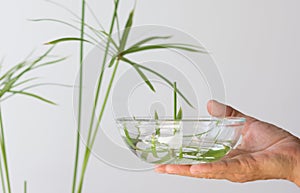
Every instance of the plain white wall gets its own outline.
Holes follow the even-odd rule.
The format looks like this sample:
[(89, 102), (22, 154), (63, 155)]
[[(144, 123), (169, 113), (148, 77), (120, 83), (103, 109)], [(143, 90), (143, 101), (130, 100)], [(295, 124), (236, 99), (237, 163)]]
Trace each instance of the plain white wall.
[[(278, 125), (300, 137), (300, 133), (297, 122), (300, 111), (299, 92), (300, 72), (300, 37), (299, 10), (300, 2), (296, 0), (246, 0), (210, 1), (174, 0), (170, 1), (153, 0), (151, 1), (138, 1), (135, 21), (135, 25), (156, 24), (172, 26), (180, 29), (194, 36), (211, 51), (223, 76), (226, 89), (227, 102), (246, 113)], [(64, 88), (51, 87), (36, 89), (37, 92), (58, 102), (58, 107), (46, 105), (25, 97), (16, 97), (3, 104), (6, 138), (8, 145), (9, 164), (14, 192), (22, 192), (23, 179), (28, 181), (28, 192), (34, 193), (43, 192), (67, 192), (71, 191), (71, 185), (74, 151), (75, 125), (71, 100), (73, 90)], [(294, 184), (284, 181), (274, 180), (237, 184), (220, 180), (212, 180), (194, 179), (175, 176), (159, 175), (152, 172), (143, 172), (135, 173), (123, 171), (108, 167), (96, 159), (92, 158), (87, 174), (85, 189), (88, 193), (99, 192), (172, 192), (176, 193), (187, 192), (272, 192), (300, 192)], [(36, 0), (19, 1), (15, 0), (1, 2), (0, 11), (1, 34), (0, 39), (0, 57), (5, 56), (5, 64), (12, 65), (21, 60), (34, 48), (39, 48), (42, 43), (60, 36), (78, 33), (64, 27), (49, 23), (32, 23), (26, 19), (46, 17), (71, 18), (66, 12), (44, 1)], [(63, 55), (74, 55), (68, 61), (34, 73), (43, 77), (42, 81), (48, 82), (73, 83), (77, 70), (77, 56), (78, 48), (76, 44), (69, 44), (57, 49)], [(101, 18), (110, 18), (112, 1), (108, 0), (102, 1), (91, 0), (90, 4)], [(80, 1), (65, 0), (61, 2), (79, 14)], [(125, 15), (133, 5), (133, 1), (121, 1), (121, 15)], [(107, 24), (108, 19), (104, 19), (103, 25)]]

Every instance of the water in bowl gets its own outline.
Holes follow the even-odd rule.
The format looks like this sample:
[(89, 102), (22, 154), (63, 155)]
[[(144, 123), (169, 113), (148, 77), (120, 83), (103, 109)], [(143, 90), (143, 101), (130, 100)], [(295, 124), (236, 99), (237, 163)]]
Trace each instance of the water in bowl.
[[(226, 155), (232, 147), (231, 141), (221, 140), (217, 140), (217, 137), (208, 137), (209, 132), (202, 133), (193, 135), (184, 135), (180, 127), (177, 128), (173, 126), (173, 129), (165, 129), (157, 130), (150, 134), (145, 134), (138, 132), (130, 133), (125, 126), (123, 129), (122, 136), (124, 140), (132, 152), (141, 159), (148, 163), (159, 164), (190, 164), (205, 163), (214, 161), (218, 160)], [(216, 132), (218, 133), (214, 135), (219, 135), (220, 132)]]

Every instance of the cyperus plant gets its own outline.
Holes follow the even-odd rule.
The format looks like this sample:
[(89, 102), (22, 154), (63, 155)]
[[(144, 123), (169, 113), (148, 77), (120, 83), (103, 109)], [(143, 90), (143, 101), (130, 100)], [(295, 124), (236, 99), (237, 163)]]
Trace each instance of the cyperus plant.
[[(59, 62), (60, 62), (66, 59), (64, 58), (52, 56), (50, 54), (54, 47), (53, 46), (45, 52), (40, 56), (35, 58), (30, 57), (23, 61), (13, 66), (5, 72), (1, 73), (0, 78), (0, 148), (0, 172), (2, 191), (4, 193), (11, 193), (12, 191), (9, 169), (8, 158), (6, 143), (4, 127), (4, 122), (2, 114), (2, 104), (8, 99), (13, 96), (18, 95), (22, 95), (31, 97), (42, 101), (51, 104), (55, 104), (54, 102), (34, 93), (30, 91), (30, 89), (41, 86), (46, 85), (60, 85), (62, 84), (46, 83), (36, 83), (35, 81), (38, 77), (31, 77), (29, 73), (40, 68), (46, 67)], [(24, 181), (24, 192), (28, 191), (27, 190), (27, 183), (28, 182)], [(1, 63), (0, 68), (5, 66)]]
[[(129, 65), (134, 68), (141, 78), (154, 93), (155, 89), (153, 85), (144, 72), (146, 71), (160, 78), (173, 88), (173, 82), (158, 72), (148, 67), (142, 65), (130, 59), (130, 55), (137, 53), (142, 52), (160, 49), (171, 49), (182, 50), (190, 52), (205, 52), (202, 48), (188, 44), (178, 43), (153, 43), (154, 40), (166, 40), (171, 38), (173, 36), (151, 36), (137, 42), (129, 46), (128, 45), (128, 41), (133, 24), (134, 12), (134, 7), (130, 12), (125, 23), (124, 29), (121, 32), (120, 27), (118, 8), (119, 6), (119, 0), (113, 0), (114, 8), (110, 24), (109, 29), (105, 30), (101, 24), (99, 28), (89, 25), (86, 21), (85, 16), (86, 8), (89, 8), (85, 0), (82, 0), (81, 14), (80, 18), (72, 12), (71, 13), (76, 16), (75, 21), (80, 23), (80, 27), (65, 21), (54, 19), (39, 19), (34, 21), (48, 21), (57, 22), (78, 30), (80, 31), (80, 37), (64, 37), (48, 42), (48, 44), (54, 44), (71, 41), (80, 41), (79, 62), (79, 87), (78, 94), (79, 98), (78, 103), (77, 131), (76, 142), (76, 148), (73, 180), (72, 189), (72, 193), (81, 193), (86, 171), (96, 138), (105, 110), (107, 103), (119, 65), (122, 63)], [(85, 149), (83, 153), (83, 158), (81, 162), (81, 168), (78, 167), (80, 155), (80, 137), (82, 117), (82, 97), (83, 75), (84, 67), (83, 63), (84, 55), (84, 43), (93, 44), (104, 48), (104, 54), (101, 64), (101, 70), (99, 74), (94, 93), (93, 104)], [(175, 87), (174, 91), (180, 95), (184, 101), (191, 106), (192, 105), (179, 89)], [(103, 87), (103, 80), (104, 74), (110, 74), (109, 81), (107, 87)], [(101, 103), (99, 100), (100, 92), (104, 92), (104, 97)], [(177, 119), (181, 116), (181, 109), (174, 118)], [(113, 32), (117, 30), (117, 38), (113, 38)], [(96, 110), (100, 108), (99, 114), (97, 115)], [(64, 8), (70, 12), (65, 6)]]

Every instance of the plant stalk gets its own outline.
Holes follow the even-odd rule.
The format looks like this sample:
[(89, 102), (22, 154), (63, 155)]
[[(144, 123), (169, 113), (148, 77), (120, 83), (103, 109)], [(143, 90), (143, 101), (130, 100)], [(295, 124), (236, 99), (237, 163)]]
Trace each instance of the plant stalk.
[(77, 193), (81, 193), (85, 174), (90, 156), (91, 151), (93, 147), (95, 141), (99, 128), (104, 112), (107, 102), (115, 77), (119, 64), (119, 60), (117, 60), (111, 77), (110, 80), (108, 87), (106, 91), (105, 97), (102, 105), (100, 113), (98, 117), (97, 122), (94, 133), (92, 135), (92, 140), (89, 145), (88, 143), (85, 149), (85, 153), (84, 160), (82, 166), (80, 179)]
[(25, 179), (24, 184), (24, 193), (27, 193), (27, 181)]
[(83, 76), (83, 65), (84, 47), (84, 43), (83, 41), (84, 37), (85, 9), (85, 0), (82, 0), (82, 7), (81, 24), (80, 39), (81, 37), (80, 46), (80, 53), (79, 80), (79, 92), (78, 111), (77, 125), (76, 144), (76, 150), (75, 157), (74, 170), (72, 188), (72, 193), (76, 193), (75, 192), (77, 177), (78, 166), (79, 152), (80, 140), (81, 120), (81, 116), (82, 100), (82, 96)]
[[(90, 144), (91, 137), (93, 129), (95, 116), (96, 110), (98, 103), (99, 96), (100, 92), (105, 69), (105, 65), (107, 60), (108, 52), (109, 54), (110, 43), (110, 39), (108, 39), (106, 43), (105, 51), (102, 63), (102, 66), (99, 79), (98, 79), (96, 92), (95, 94), (92, 112), (88, 133), (88, 135), (84, 158), (83, 162), (82, 167), (81, 175), (78, 189), (78, 193), (79, 193), (83, 190), (82, 189), (84, 178), (85, 173), (90, 155), (90, 150), (91, 152), (92, 147)], [(119, 1), (120, 0), (116, 0), (115, 3), (114, 13), (112, 19), (108, 36), (111, 37), (113, 30), (115, 22), (117, 16), (117, 12)], [(116, 69), (115, 67), (114, 74), (115, 74)]]
[(0, 140), (1, 138), (1, 150), (2, 154), (3, 162), (5, 173), (6, 181), (8, 192), (9, 193), (11, 193), (11, 189), (9, 173), (8, 166), (6, 150), (5, 140), (4, 133), (3, 122), (1, 108), (0, 109), (0, 123), (1, 135)]
[[(98, 79), (96, 92), (95, 94), (93, 107), (92, 112), (89, 129), (88, 132), (89, 130), (87, 141), (87, 145), (89, 145), (92, 131), (94, 123), (96, 109), (98, 104), (98, 100), (100, 92), (104, 73), (105, 69), (105, 65), (107, 60), (108, 53), (110, 46), (110, 38), (108, 38), (107, 42), (106, 43), (105, 51), (102, 63), (102, 66), (99, 79)], [(111, 37), (115, 23), (117, 16), (117, 12), (119, 1), (120, 0), (116, 0), (115, 4), (114, 13), (112, 18), (109, 32), (108, 37), (109, 37)]]
[(178, 119), (177, 118), (177, 86), (175, 81), (173, 85), (174, 95), (174, 120)]
[[(0, 173), (1, 181), (2, 189), (3, 193), (6, 193), (5, 183), (4, 178), (4, 174), (2, 166), (2, 160), (1, 162), (2, 157), (1, 155), (0, 160)], [(1, 144), (1, 139), (0, 142)]]

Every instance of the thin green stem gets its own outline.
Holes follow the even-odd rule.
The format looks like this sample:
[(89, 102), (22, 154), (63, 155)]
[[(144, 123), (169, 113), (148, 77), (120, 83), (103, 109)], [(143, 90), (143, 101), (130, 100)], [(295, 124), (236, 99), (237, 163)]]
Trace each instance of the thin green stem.
[(82, 97), (83, 77), (83, 65), (84, 47), (84, 43), (82, 40), (84, 39), (84, 35), (85, 11), (85, 0), (82, 0), (82, 6), (81, 25), (81, 29), (80, 36), (81, 40), (80, 45), (80, 56), (79, 83), (79, 94), (78, 109), (78, 113), (76, 141), (76, 150), (75, 157), (74, 170), (72, 188), (72, 193), (76, 193), (75, 192), (77, 177), (78, 166), (79, 152), (80, 140), (81, 120), (81, 115), (82, 101)]
[[(110, 43), (110, 39), (107, 40), (104, 56), (102, 63), (102, 66), (100, 76), (98, 80), (96, 93), (95, 94), (94, 103), (91, 117), (89, 130), (86, 148), (82, 167), (81, 175), (77, 191), (79, 193), (83, 190), (82, 189), (85, 173), (90, 155), (90, 150), (92, 149), (92, 145), (90, 145), (90, 139), (92, 134), (95, 116), (96, 109), (97, 107), (100, 90), (102, 84), (102, 80), (104, 75), (106, 60), (107, 62), (107, 58), (109, 51)], [(115, 3), (114, 13), (112, 19), (110, 28), (108, 36), (111, 37), (111, 35), (113, 31), (113, 29), (117, 14), (116, 15), (119, 2), (119, 0), (116, 0)], [(115, 69), (112, 76), (112, 80), (114, 79), (114, 75), (116, 72), (117, 67)], [(109, 95), (111, 85), (108, 89), (108, 93)], [(106, 99), (103, 104), (104, 107), (106, 104)]]
[[(110, 45), (110, 39), (108, 38), (106, 45), (105, 51), (103, 59), (102, 64), (100, 75), (97, 83), (97, 87), (94, 99), (94, 102), (92, 112), (89, 129), (88, 132), (89, 130), (87, 141), (87, 146), (89, 146), (92, 130), (94, 123), (95, 115), (99, 97), (101, 87), (105, 69), (105, 65), (107, 60), (108, 53)], [(114, 13), (112, 18), (109, 32), (108, 36), (111, 37), (115, 23), (119, 1), (120, 0), (117, 0), (115, 3)]]
[(117, 60), (111, 77), (110, 80), (108, 87), (106, 91), (105, 97), (102, 105), (100, 113), (98, 117), (97, 122), (94, 133), (93, 134), (91, 143), (86, 145), (85, 152), (84, 161), (82, 166), (81, 175), (80, 179), (77, 193), (81, 193), (84, 179), (85, 174), (89, 159), (91, 150), (93, 147), (97, 135), (98, 129), (99, 131), (99, 126), (101, 122), (104, 112), (107, 102), (113, 83), (119, 64), (119, 60)]
[(9, 193), (11, 193), (11, 189), (9, 173), (8, 166), (6, 150), (5, 141), (4, 133), (3, 122), (1, 108), (0, 109), (0, 122), (1, 138), (0, 136), (1, 140), (1, 150), (2, 152), (3, 162), (5, 173), (6, 181), (8, 192)]
[(113, 83), (117, 70), (119, 64), (119, 60), (117, 60), (115, 65), (114, 70), (109, 83), (106, 93), (103, 103), (97, 122), (93, 136), (92, 140), (90, 146), (91, 144), (91, 148), (92, 147), (95, 141), (100, 124), (101, 121), (103, 116), (104, 112), (107, 102), (111, 89)]
[[(2, 189), (3, 193), (6, 193), (5, 183), (4, 178), (4, 174), (3, 167), (1, 159), (2, 159), (2, 154), (0, 157), (0, 173), (1, 181)], [(2, 141), (0, 138), (0, 143), (2, 143)]]
[(176, 83), (175, 81), (173, 85), (174, 99), (174, 120), (178, 119), (177, 118), (177, 88)]
[(27, 193), (27, 181), (24, 181), (24, 193)]

